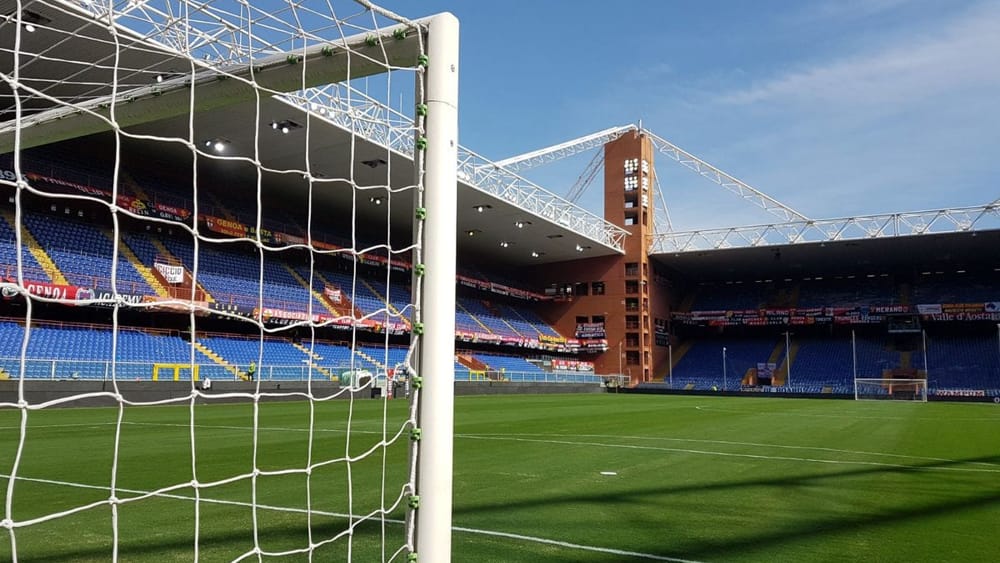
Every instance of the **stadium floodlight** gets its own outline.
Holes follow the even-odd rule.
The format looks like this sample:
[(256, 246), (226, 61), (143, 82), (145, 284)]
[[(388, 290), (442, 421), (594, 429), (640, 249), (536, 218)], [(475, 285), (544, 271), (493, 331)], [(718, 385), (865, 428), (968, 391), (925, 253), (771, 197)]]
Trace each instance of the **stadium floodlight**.
[[(0, 409), (19, 421), (6, 478), (0, 527), (9, 538), (2, 551), (12, 559), (78, 558), (81, 551), (106, 560), (132, 559), (134, 546), (153, 542), (135, 515), (177, 501), (186, 515), (170, 523), (172, 537), (148, 548), (161, 559), (416, 561), (451, 561), (458, 118), (458, 21), (449, 13), (411, 21), (364, 0), (274, 0), (239, 3), (149, 0), (138, 2), (45, 2), (45, 20), (22, 19), (24, 32), (43, 30), (29, 41), (10, 41), (10, 54), (0, 62), (0, 81), (7, 85), (0, 107), (0, 154), (10, 153), (15, 178), (0, 180), (12, 193), (16, 212), (4, 217), (15, 234), (16, 274), (2, 281), (4, 297), (24, 301), (15, 367), (3, 366), (18, 386), (18, 401), (0, 402)], [(70, 492), (58, 508), (24, 511), (35, 495), (28, 428), (45, 423), (53, 406), (81, 405), (89, 401), (109, 403), (105, 458), (54, 460), (53, 467), (107, 464), (104, 483), (52, 482)], [(102, 244), (86, 250), (93, 271), (75, 272), (59, 257), (41, 280), (29, 247), (33, 213), (72, 214), (65, 197), (29, 173), (40, 159), (52, 181), (75, 176), (69, 145), (91, 142), (95, 174), (88, 185), (58, 184), (75, 193)], [(403, 93), (414, 100), (412, 160), (355, 132), (382, 118), (351, 114), (346, 131), (308, 108), (307, 91), (370, 78), (375, 85), (367, 92), (387, 107)], [(89, 357), (48, 363), (42, 376), (33, 346), (42, 342), (36, 313), (92, 305), (107, 316), (107, 346), (79, 346)], [(186, 339), (171, 360), (124, 362), (133, 334), (122, 325), (142, 322), (146, 315), (183, 315)], [(129, 447), (155, 440), (154, 428), (125, 421), (153, 404), (182, 417), (178, 433), (189, 446), (189, 458), (142, 462)], [(200, 424), (203, 403), (246, 402), (238, 427), (245, 438), (224, 444), (246, 465), (212, 468), (213, 431)], [(362, 317), (336, 308), (325, 296), (321, 262), (350, 257), (351, 275), (335, 290), (354, 304), (365, 284), (384, 293)], [(403, 282), (386, 263), (376, 284), (358, 272), (371, 247), (392, 257), (407, 253), (421, 273)], [(412, 221), (359, 235), (359, 224), (377, 213), (362, 203), (374, 185), (383, 209), (412, 209)], [(173, 204), (155, 207), (157, 183), (130, 177), (151, 164), (136, 157), (138, 147), (164, 161)], [(209, 315), (245, 336), (239, 352), (216, 353), (202, 336)], [(409, 385), (409, 403), (357, 405), (361, 395), (401, 375)], [(240, 552), (219, 556), (211, 542), (220, 524), (231, 530), (234, 520), (212, 513), (221, 506), (239, 511)], [(277, 398), (299, 400), (304, 414), (291, 428), (270, 428), (264, 414)], [(342, 372), (316, 351), (324, 331), (350, 341), (349, 369)], [(174, 258), (178, 282), (164, 283), (135, 248)], [(289, 110), (302, 128), (303, 144), (274, 143), (271, 131), (295, 131), (293, 123), (269, 122)], [(51, 385), (43, 395), (23, 392), (52, 379), (97, 379), (96, 387)], [(299, 455), (264, 457), (276, 429), (283, 445), (299, 440)], [(302, 356), (291, 366), (280, 363), (272, 345), (280, 337), (288, 354), (293, 333)], [(334, 258), (320, 241), (344, 224), (350, 232)], [(274, 233), (264, 224), (297, 205), (289, 233)], [(202, 175), (223, 177), (239, 166), (239, 189), (223, 189)], [(361, 428), (352, 416), (357, 408), (378, 412), (378, 426)], [(40, 535), (50, 534), (67, 549), (34, 554)], [(207, 270), (251, 288), (233, 297)], [(390, 344), (410, 332), (404, 360), (390, 360)], [(156, 476), (147, 489), (127, 488), (129, 472)], [(269, 274), (276, 268), (300, 286), (278, 288)], [(317, 167), (336, 179), (338, 195), (329, 198)], [(398, 309), (388, 297), (412, 286), (410, 301)], [(299, 190), (274, 210), (263, 203), (280, 200), (285, 188)], [(385, 165), (367, 168), (355, 158), (363, 154)], [(121, 277), (126, 266), (142, 275), (139, 282)], [(101, 283), (84, 287), (76, 273)], [(298, 258), (283, 252), (293, 240)], [(365, 378), (362, 362), (375, 366)]]

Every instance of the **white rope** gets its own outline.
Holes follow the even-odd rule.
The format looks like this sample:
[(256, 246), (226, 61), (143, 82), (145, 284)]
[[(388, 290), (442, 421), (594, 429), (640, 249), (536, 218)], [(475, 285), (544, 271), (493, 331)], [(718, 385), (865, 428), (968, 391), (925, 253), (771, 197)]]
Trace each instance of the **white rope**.
[[(312, 156), (313, 115), (305, 117), (306, 155), (304, 167), (282, 168), (266, 164), (263, 102), (286, 93), (257, 85), (253, 63), (294, 53), (301, 55), (301, 91), (306, 91), (309, 57), (318, 44), (349, 48), (348, 38), (362, 31), (382, 41), (391, 40), (386, 23), (416, 24), (366, 2), (338, 17), (334, 0), (286, 0), (283, 7), (255, 7), (251, 2), (237, 2), (233, 11), (207, 3), (92, 3), (85, 7), (95, 18), (82, 18), (77, 29), (61, 30), (55, 24), (43, 30), (59, 40), (30, 54), (21, 50), (22, 27), (18, 24), (11, 57), (14, 61), (13, 75), (0, 77), (12, 90), (16, 122), (22, 123), (24, 102), (80, 112), (103, 122), (113, 134), (115, 160), (110, 182), (111, 198), (49, 191), (20, 179), (16, 182), (15, 241), (17, 255), (17, 283), (1, 283), (26, 300), (25, 326), (19, 358), (18, 401), (0, 403), (0, 408), (19, 409), (18, 446), (11, 466), (1, 526), (8, 529), (13, 561), (19, 558), (16, 530), (52, 521), (101, 506), (111, 507), (112, 560), (117, 562), (124, 514), (118, 507), (192, 488), (194, 509), (193, 551), (199, 557), (203, 503), (218, 502), (206, 497), (203, 490), (241, 481), (250, 483), (253, 545), (236, 560), (259, 560), (268, 556), (307, 553), (311, 561), (315, 548), (342, 541), (351, 559), (355, 528), (374, 519), (380, 521), (382, 560), (398, 560), (412, 548), (412, 522), (396, 540), (386, 529), (388, 514), (403, 507), (413, 492), (414, 462), (410, 463), (407, 483), (389, 483), (388, 448), (404, 446), (415, 423), (419, 393), (415, 391), (406, 421), (390, 422), (388, 403), (383, 403), (377, 431), (355, 419), (355, 395), (376, 385), (374, 377), (362, 386), (355, 380), (335, 391), (314, 387), (312, 379), (318, 373), (317, 330), (349, 319), (352, 352), (362, 343), (360, 325), (372, 321), (397, 325), (420, 312), (411, 304), (394, 309), (391, 260), (411, 251), (419, 258), (420, 242), (394, 247), (391, 226), (387, 223), (384, 242), (364, 241), (356, 212), (351, 212), (351, 248), (332, 251), (316, 248), (315, 188), (334, 189), (341, 179), (351, 183), (354, 210), (375, 190), (385, 191), (387, 216), (393, 205), (409, 207), (406, 197), (421, 190), (421, 179), (407, 186), (392, 185), (393, 157), (385, 148), (386, 171), (380, 185), (360, 185), (355, 171), (359, 135), (352, 135), (347, 156), (351, 165), (347, 178), (318, 178)], [(111, 213), (112, 241), (110, 281), (112, 297), (74, 302), (78, 305), (111, 305), (110, 388), (33, 403), (24, 400), (35, 304), (65, 304), (61, 300), (30, 293), (25, 281), (22, 200), (25, 192), (58, 201), (102, 204)], [(248, 389), (212, 394), (199, 389), (192, 376), (188, 394), (160, 399), (131, 399), (118, 385), (125, 376), (119, 356), (126, 343), (119, 338), (124, 311), (147, 311), (166, 302), (184, 310), (192, 333), (187, 359), (192, 368), (198, 364), (197, 330), (200, 314), (208, 313), (255, 327), (257, 376)], [(89, 401), (109, 401), (115, 409), (113, 450), (106, 499), (19, 521), (13, 509), (29, 421), (34, 412)], [(187, 126), (183, 138), (125, 131), (117, 118), (121, 105), (133, 90), (147, 88), (161, 72), (160, 62), (178, 54), (186, 58), (187, 69), (167, 78), (163, 87), (179, 87), (184, 80), (193, 85), (218, 74), (253, 88), (255, 119), (251, 155), (214, 154), (203, 149), (195, 87), (188, 88)], [(208, 250), (222, 244), (253, 246), (258, 255), (256, 301), (258, 312), (273, 302), (267, 288), (268, 266), (292, 252), (309, 252), (309, 275), (305, 277), (306, 319), (281, 326), (266, 325), (262, 314), (252, 318), (196, 302)], [(191, 479), (150, 492), (120, 488), (120, 461), (124, 459), (123, 428), (136, 423), (125, 420), (126, 409), (186, 404)], [(124, 145), (134, 142), (167, 143), (186, 147), (191, 156), (192, 226), (168, 219), (143, 215), (117, 205), (124, 181)], [(126, 267), (124, 219), (174, 229), (191, 240), (189, 299), (175, 297), (156, 303), (135, 303), (121, 298), (120, 265)], [(250, 466), (215, 482), (200, 481), (197, 460), (200, 403), (236, 399), (252, 402)], [(200, 230), (202, 184), (198, 164), (208, 161), (255, 168), (253, 234), (223, 239)], [(317, 322), (317, 257), (339, 254), (355, 257), (349, 298), (353, 304), (365, 289), (358, 258), (368, 253), (387, 257), (384, 304), (357, 317), (353, 312)], [(308, 546), (294, 550), (270, 553), (263, 544), (260, 511), (273, 509), (261, 502), (265, 476), (305, 475)], [(305, 465), (262, 469), (259, 462), (260, 434), (273, 430), (261, 424), (262, 405), (272, 398), (308, 400), (307, 451)], [(265, 175), (302, 173), (308, 182), (305, 243), (270, 243), (262, 237), (266, 229)], [(269, 336), (298, 329), (309, 330), (306, 391), (276, 392), (261, 387)], [(313, 471), (339, 465), (347, 472), (347, 526), (330, 537), (313, 537), (312, 515), (331, 515), (314, 509)], [(346, 397), (345, 449), (335, 454), (317, 449), (316, 438), (329, 430), (316, 428), (316, 406)], [(379, 508), (365, 515), (356, 515), (354, 465), (375, 456), (381, 456)], [(22, 67), (63, 63), (70, 67), (65, 76), (20, 81)], [(387, 73), (400, 68), (389, 64), (384, 43), (380, 55), (347, 50), (348, 82), (356, 60), (381, 65)], [(75, 61), (64, 47), (67, 40), (89, 38), (97, 60)], [(380, 439), (352, 453), (352, 434), (372, 433)], [(22, 177), (20, 127), (14, 131), (14, 168), (18, 178)], [(384, 104), (389, 105), (398, 82), (390, 76), (384, 79)], [(381, 339), (380, 365), (390, 366), (388, 330)], [(352, 116), (354, 131), (378, 122), (376, 116)], [(417, 373), (411, 361), (420, 340), (415, 335), (405, 358), (409, 374)], [(354, 374), (363, 366), (357, 353), (351, 353), (350, 368)], [(113, 75), (107, 84), (92, 78), (101, 69)], [(60, 94), (61, 86), (78, 86), (71, 94)], [(411, 296), (420, 298), (419, 281)], [(107, 117), (99, 105), (108, 102)], [(106, 36), (91, 32), (101, 26)], [(422, 132), (422, 118), (413, 130)]]

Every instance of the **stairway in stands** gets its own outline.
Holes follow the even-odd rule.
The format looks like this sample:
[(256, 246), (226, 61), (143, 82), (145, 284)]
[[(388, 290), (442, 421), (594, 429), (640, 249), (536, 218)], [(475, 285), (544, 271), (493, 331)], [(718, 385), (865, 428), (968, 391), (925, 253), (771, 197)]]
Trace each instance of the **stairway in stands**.
[(197, 350), (212, 360), (217, 364), (222, 366), (229, 372), (235, 376), (243, 380), (248, 380), (248, 377), (237, 368), (228, 362), (212, 350), (200, 342), (195, 341), (194, 346)]
[[(183, 265), (184, 262), (172, 254), (166, 246), (161, 241), (154, 237), (150, 237), (149, 240), (155, 248), (158, 254), (172, 264)], [(215, 299), (205, 287), (199, 282), (196, 287), (204, 294), (205, 301), (209, 303), (215, 302)], [(188, 277), (190, 273), (185, 265), (185, 282), (189, 283)]]
[[(168, 290), (152, 272), (150, 268), (143, 263), (125, 243), (122, 239), (118, 244), (119, 251), (134, 267), (159, 297), (168, 298), (170, 295)], [(101, 230), (114, 245), (114, 234), (110, 231), (101, 228)]]
[(336, 378), (335, 374), (326, 368), (325, 368), (315, 363), (323, 360), (323, 357), (297, 342), (292, 342), (291, 344), (313, 360), (310, 364), (311, 368), (331, 380)]
[[(23, 247), (27, 249), (40, 265), (45, 274), (49, 276), (49, 281), (58, 285), (70, 285), (69, 282), (50, 257), (26, 227), (21, 229), (21, 234)], [(2, 209), (0, 213), (3, 217), (12, 227), (17, 223), (13, 212), (7, 209)]]
[(327, 311), (337, 317), (342, 316), (340, 312), (338, 311), (324, 294), (311, 287), (308, 281), (299, 274), (296, 270), (286, 263), (282, 263), (282, 265), (287, 271), (302, 287), (307, 288), (314, 299), (321, 304), (322, 304)]

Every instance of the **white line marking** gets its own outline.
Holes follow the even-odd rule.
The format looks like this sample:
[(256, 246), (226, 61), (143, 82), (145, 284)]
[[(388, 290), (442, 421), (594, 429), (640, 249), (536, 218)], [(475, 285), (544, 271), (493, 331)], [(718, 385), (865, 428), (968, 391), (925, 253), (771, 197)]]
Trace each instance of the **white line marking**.
[[(864, 420), (895, 420), (940, 422), (944, 420), (951, 422), (1000, 422), (1000, 416), (970, 417), (922, 417), (867, 415), (849, 412), (837, 413), (818, 413), (791, 411), (768, 411), (766, 416), (773, 416), (778, 415), (783, 416), (842, 419), (846, 418)], [(761, 411), (714, 407), (715, 406), (693, 406), (695, 410), (706, 412), (710, 411), (749, 415), (762, 415)], [(993, 403), (962, 403), (966, 405), (982, 405), (993, 407)], [(779, 399), (783, 400), (796, 400), (794, 399)]]
[(585, 438), (608, 439), (616, 440), (621, 439), (682, 442), (743, 446), (748, 447), (765, 447), (796, 450), (818, 451), (856, 455), (867, 455), (879, 457), (887, 457), (959, 464), (980, 465), (990, 467), (1000, 468), (1000, 464), (975, 461), (965, 461), (943, 458), (892, 453), (841, 449), (816, 446), (804, 446), (764, 443), (704, 439), (682, 438), (662, 436), (606, 435), (584, 434), (571, 434), (517, 433), (519, 434), (467, 434), (462, 436), (530, 437), (549, 438)]
[[(675, 563), (702, 563), (697, 561), (618, 549), (572, 543), (558, 540), (490, 530), (453, 526), (454, 531), (478, 535), (507, 538), (527, 542), (563, 547), (571, 549), (629, 557), (654, 561), (663, 561)], [(257, 509), (305, 514), (310, 513), (323, 516), (349, 518), (356, 523), (363, 517), (356, 515), (317, 510), (310, 511), (302, 508), (283, 507), (256, 503)], [(110, 491), (111, 487), (19, 476), (15, 480), (94, 490)], [(118, 487), (116, 491), (139, 495), (189, 501), (194, 502), (196, 497), (171, 493), (162, 493), (122, 488)], [(255, 505), (246, 502), (199, 497), (199, 502), (244, 507), (251, 507)], [(383, 517), (382, 521), (393, 524), (403, 525), (405, 521)], [(1, 479), (10, 479), (10, 474), (0, 474)]]
[(875, 466), (920, 471), (939, 471), (981, 473), (1000, 473), (1000, 469), (923, 466), (918, 466), (870, 461), (857, 461), (805, 458), (782, 456), (774, 456), (677, 448), (623, 444), (615, 444), (566, 440), (551, 440), (511, 437), (476, 435), (456, 434), (455, 438), (554, 444), (641, 450), (663, 451), (712, 456), (757, 459), (771, 461), (794, 461), (819, 464)]

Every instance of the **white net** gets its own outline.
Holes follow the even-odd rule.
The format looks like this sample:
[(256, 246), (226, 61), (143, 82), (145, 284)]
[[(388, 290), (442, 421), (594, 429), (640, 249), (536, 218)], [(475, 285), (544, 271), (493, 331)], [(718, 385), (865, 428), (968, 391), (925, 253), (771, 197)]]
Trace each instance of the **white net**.
[[(404, 561), (415, 551), (421, 373), (418, 359), (430, 352), (420, 305), (426, 282), (424, 180), (434, 174), (434, 141), (425, 124), (430, 20), (410, 21), (361, 0), (69, 2), (8, 2), (0, 24), (0, 183), (5, 196), (0, 231), (3, 300), (0, 307), (0, 468), (3, 509), (0, 560), (256, 560), (283, 555), (297, 560)], [(401, 121), (390, 107), (415, 116)]]
[(855, 382), (855, 400), (898, 400), (927, 402), (927, 379), (876, 378), (857, 378)]

